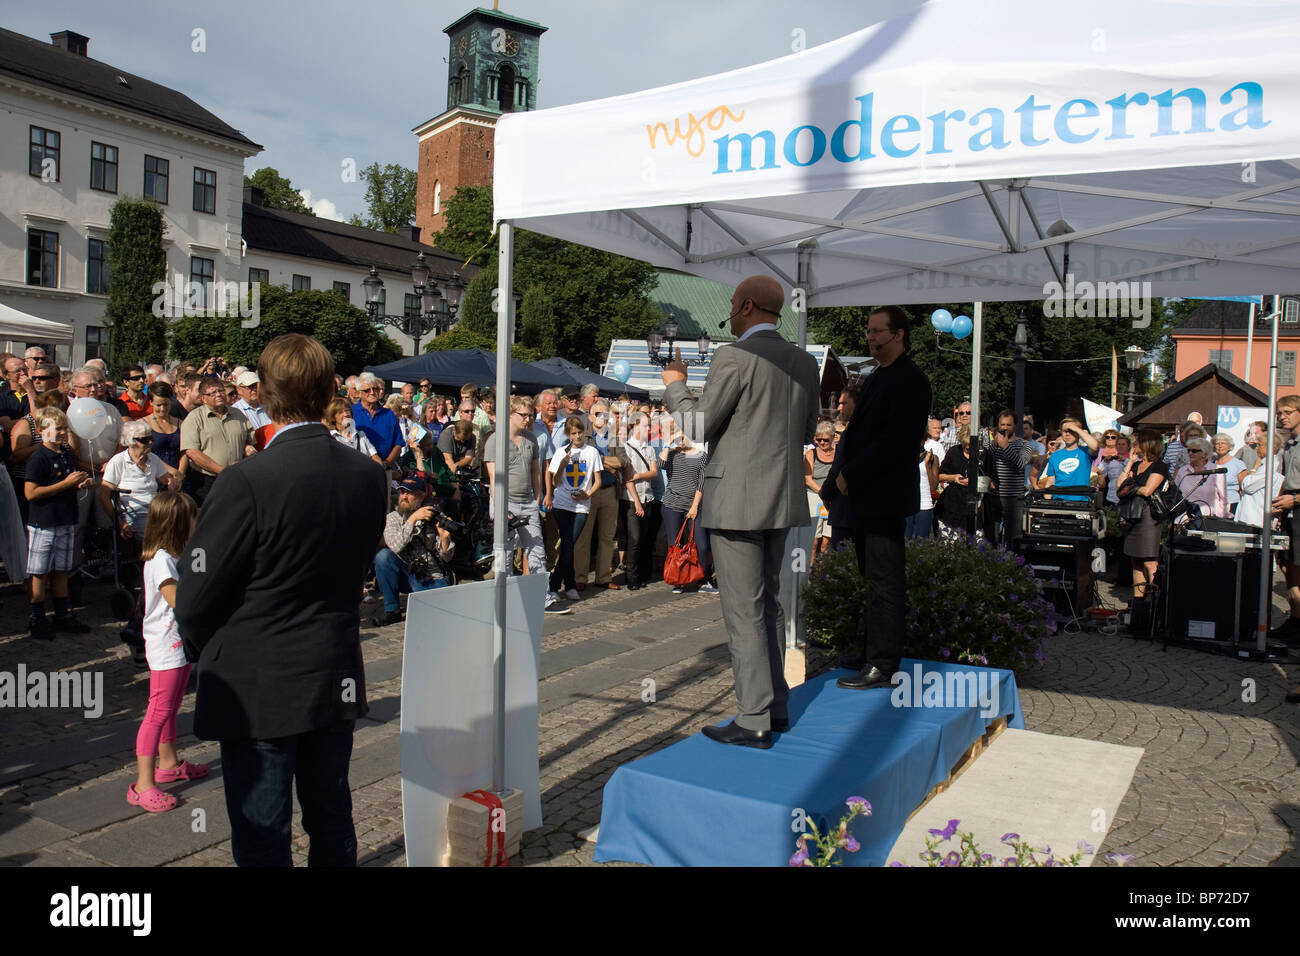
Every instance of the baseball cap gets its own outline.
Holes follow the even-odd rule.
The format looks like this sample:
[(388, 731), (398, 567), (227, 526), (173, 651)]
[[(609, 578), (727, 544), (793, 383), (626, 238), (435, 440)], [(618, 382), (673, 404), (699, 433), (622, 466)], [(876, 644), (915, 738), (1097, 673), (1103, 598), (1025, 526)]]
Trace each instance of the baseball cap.
[(243, 387), (249, 387), (260, 383), (260, 378), (256, 372), (249, 371), (245, 371), (238, 376), (236, 380), (237, 385)]
[(399, 490), (404, 490), (415, 494), (422, 495), (426, 493), (426, 485), (424, 480), (418, 476), (412, 476), (403, 480), (399, 485)]

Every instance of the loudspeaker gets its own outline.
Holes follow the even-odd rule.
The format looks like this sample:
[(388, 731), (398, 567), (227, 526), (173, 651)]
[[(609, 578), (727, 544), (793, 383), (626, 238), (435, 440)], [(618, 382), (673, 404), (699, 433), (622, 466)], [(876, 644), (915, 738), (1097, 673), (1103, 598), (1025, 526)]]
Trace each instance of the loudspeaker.
[(1079, 616), (1092, 605), (1093, 578), (1091, 567), (1091, 551), (1096, 539), (1083, 540), (1073, 543), (1036, 541), (1031, 535), (1021, 539), (1018, 550), (1044, 586), (1044, 593), (1064, 615)]
[(1167, 635), (1170, 640), (1212, 640), (1218, 642), (1235, 642), (1242, 619), (1242, 567), (1239, 555), (1174, 551), (1172, 555), (1169, 582), (1167, 622)]

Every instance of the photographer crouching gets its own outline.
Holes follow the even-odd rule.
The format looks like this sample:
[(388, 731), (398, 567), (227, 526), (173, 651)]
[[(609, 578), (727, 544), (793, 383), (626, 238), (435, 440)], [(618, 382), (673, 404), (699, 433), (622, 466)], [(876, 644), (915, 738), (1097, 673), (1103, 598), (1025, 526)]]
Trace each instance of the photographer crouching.
[(384, 609), (375, 622), (377, 626), (386, 626), (403, 620), (398, 595), (446, 586), (451, 582), (448, 564), (455, 550), (450, 533), (439, 520), (433, 504), (427, 502), (427, 487), (421, 477), (407, 477), (399, 486), (396, 507), (387, 517), (383, 537), (386, 546), (377, 553), (374, 562), (377, 585), (383, 597)]

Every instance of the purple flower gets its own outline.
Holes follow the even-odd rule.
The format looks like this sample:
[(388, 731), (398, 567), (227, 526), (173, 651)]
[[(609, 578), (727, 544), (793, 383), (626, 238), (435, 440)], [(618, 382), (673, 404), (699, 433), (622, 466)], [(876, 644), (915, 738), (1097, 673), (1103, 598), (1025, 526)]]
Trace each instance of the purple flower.
[(957, 819), (950, 819), (946, 827), (942, 829), (930, 829), (928, 832), (932, 835), (940, 836), (945, 841), (949, 840), (955, 832), (960, 821)]
[(924, 861), (930, 861), (939, 859), (940, 854), (936, 851), (922, 851), (919, 856)]
[(985, 853), (980, 856), (980, 860), (982, 864), (987, 865), (991, 865), (994, 859), (993, 854)]
[(862, 813), (869, 815), (872, 809), (870, 804), (865, 798), (855, 795), (847, 798), (846, 805), (852, 809), (857, 809)]
[(961, 863), (961, 855), (955, 851), (951, 851), (944, 859), (941, 865), (948, 867), (959, 867)]
[(788, 865), (792, 867), (805, 866), (813, 866), (812, 862), (809, 858), (807, 851), (801, 847), (790, 859)]
[(1019, 600), (1019, 595), (1015, 593), (1009, 594), (1009, 599), (1011, 603), (1017, 603)]
[(1002, 836), (1001, 841), (1005, 844), (1012, 845), (1022, 839), (1018, 833), (1008, 832)]
[(1019, 867), (1019, 862), (1016, 857), (1005, 857), (1001, 866), (1006, 867)]
[(1034, 652), (1033, 656), (1036, 661), (1041, 663), (1045, 658), (1045, 654), (1041, 648)]
[(945, 659), (950, 658), (950, 653), (949, 648), (945, 647), (941, 649), (941, 656)]
[(888, 864), (889, 867), (906, 867), (906, 864), (900, 861), (894, 861)]
[(1080, 840), (1077, 845), (1078, 849), (1086, 854), (1095, 854), (1097, 849), (1084, 840)]
[(847, 835), (838, 843), (845, 851), (852, 853), (857, 852), (861, 848), (859, 842), (851, 835)]
[(1115, 852), (1106, 855), (1106, 861), (1115, 865), (1123, 866), (1132, 862), (1136, 858), (1132, 855)]

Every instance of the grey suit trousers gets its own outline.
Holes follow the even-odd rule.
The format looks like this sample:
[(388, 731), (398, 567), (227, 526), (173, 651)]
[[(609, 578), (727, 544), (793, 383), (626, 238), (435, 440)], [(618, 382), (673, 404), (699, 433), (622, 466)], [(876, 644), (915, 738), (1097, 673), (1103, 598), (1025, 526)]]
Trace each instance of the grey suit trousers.
[(709, 528), (710, 542), (729, 642), (738, 707), (737, 725), (752, 732), (770, 730), (772, 718), (786, 719), (789, 690), (784, 677), (783, 651), (785, 628), (783, 611), (779, 602), (781, 569), (789, 529), (739, 531)]

